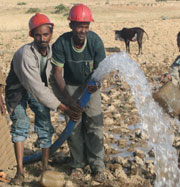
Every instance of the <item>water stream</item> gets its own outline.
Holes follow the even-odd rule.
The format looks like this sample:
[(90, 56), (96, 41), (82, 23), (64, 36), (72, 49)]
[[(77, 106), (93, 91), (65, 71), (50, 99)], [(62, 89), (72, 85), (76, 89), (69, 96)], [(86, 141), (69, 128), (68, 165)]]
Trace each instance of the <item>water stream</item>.
[(140, 124), (143, 125), (139, 128), (144, 131), (148, 134), (149, 138), (148, 145), (154, 149), (155, 159), (154, 163), (155, 167), (156, 178), (155, 185), (157, 187), (180, 187), (180, 171), (177, 166), (178, 166), (178, 161), (176, 148), (172, 147), (173, 139), (173, 132), (172, 127), (174, 120), (164, 113), (161, 107), (153, 100), (152, 95), (152, 91), (151, 87), (146, 78), (143, 71), (141, 70), (136, 62), (130, 59), (126, 52), (122, 52), (109, 56), (102, 61), (99, 66), (94, 72), (91, 78), (96, 81), (102, 81), (105, 76), (112, 72), (118, 70), (119, 77), (124, 77), (131, 89), (132, 94), (134, 98), (141, 120)]

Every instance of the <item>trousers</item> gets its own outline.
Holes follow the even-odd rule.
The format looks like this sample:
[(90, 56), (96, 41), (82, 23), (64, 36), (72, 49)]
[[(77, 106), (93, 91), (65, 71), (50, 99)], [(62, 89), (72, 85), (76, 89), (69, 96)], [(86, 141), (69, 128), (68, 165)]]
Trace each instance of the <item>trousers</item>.
[[(104, 165), (104, 144), (103, 121), (103, 116), (101, 106), (101, 101), (100, 90), (98, 89), (95, 93), (91, 94), (90, 100), (89, 101), (84, 111), (80, 120), (76, 124), (70, 136), (67, 141), (70, 151), (71, 159), (71, 163), (70, 163), (72, 168), (82, 168), (87, 165), (89, 164), (91, 168), (92, 171), (100, 170), (104, 170), (105, 166)], [(81, 96), (83, 87), (67, 85), (67, 89), (69, 93), (74, 99), (78, 99)], [(66, 115), (66, 122), (68, 123), (69, 119)]]

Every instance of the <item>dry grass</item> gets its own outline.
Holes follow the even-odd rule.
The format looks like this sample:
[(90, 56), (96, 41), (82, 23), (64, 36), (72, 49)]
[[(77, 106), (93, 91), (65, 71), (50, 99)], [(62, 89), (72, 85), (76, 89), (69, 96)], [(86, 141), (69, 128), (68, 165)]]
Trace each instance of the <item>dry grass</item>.
[[(154, 0), (111, 0), (92, 0), (90, 1), (82, 0), (78, 2), (88, 5), (91, 8), (95, 22), (91, 24), (91, 29), (98, 33), (100, 35), (104, 42), (105, 47), (119, 47), (124, 51), (124, 43), (114, 40), (114, 34), (113, 30), (120, 29), (124, 27), (142, 26), (147, 32), (149, 34), (150, 40), (146, 40), (143, 46), (144, 55), (138, 58), (133, 55), (131, 56), (140, 63), (146, 61), (150, 63), (158, 63), (155, 61), (163, 61), (167, 56), (170, 60), (167, 62), (170, 63), (177, 52), (176, 43), (176, 35), (179, 30), (179, 21), (180, 15), (179, 10), (180, 6), (180, 2), (176, 1), (161, 2), (157, 2)], [(28, 35), (28, 22), (30, 18), (34, 13), (27, 14), (26, 12), (31, 8), (39, 8), (41, 13), (45, 13), (55, 24), (54, 33), (52, 42), (62, 33), (70, 30), (68, 24), (69, 24), (67, 18), (61, 14), (54, 14), (55, 9), (60, 3), (69, 8), (78, 1), (73, 0), (61, 0), (61, 3), (57, 0), (28, 0), (24, 1), (16, 0), (10, 1), (8, 4), (6, 0), (1, 0), (0, 7), (1, 8), (0, 17), (3, 23), (0, 28), (0, 61), (3, 66), (3, 70), (5, 73), (8, 71), (10, 62), (14, 52), (25, 43), (32, 41), (32, 39)], [(135, 43), (132, 44), (132, 52), (135, 54), (137, 47)], [(148, 54), (150, 50), (152, 54)], [(173, 30), (169, 29), (173, 27)], [(161, 41), (161, 44), (158, 42)]]
[[(124, 42), (114, 41), (114, 30), (119, 29), (119, 31), (123, 27), (133, 27), (138, 26), (143, 28), (149, 34), (149, 41), (144, 35), (143, 44), (143, 55), (139, 56), (136, 55), (138, 51), (136, 43), (130, 43), (131, 51), (131, 56), (141, 67), (149, 81), (154, 76), (159, 76), (167, 71), (170, 65), (179, 53), (177, 47), (176, 40), (176, 36), (180, 29), (180, 2), (176, 1), (160, 2), (156, 2), (156, 0), (92, 0), (90, 1), (86, 0), (77, 1), (85, 4), (91, 8), (95, 22), (90, 25), (91, 29), (100, 35), (106, 48), (120, 48), (120, 50), (125, 50)], [(26, 43), (32, 41), (32, 38), (28, 36), (28, 22), (30, 18), (35, 13), (25, 13), (31, 8), (39, 8), (41, 13), (45, 13), (55, 24), (52, 43), (56, 40), (59, 35), (70, 30), (68, 19), (62, 15), (64, 14), (54, 14), (55, 7), (62, 4), (69, 8), (77, 2), (76, 0), (23, 0), (0, 0), (0, 18), (1, 22), (0, 33), (0, 65), (6, 76), (9, 71), (10, 63), (14, 53), (17, 49)], [(106, 52), (107, 56), (112, 52)], [(10, 171), (12, 175), (14, 175), (13, 171)], [(32, 178), (29, 180), (37, 180)]]

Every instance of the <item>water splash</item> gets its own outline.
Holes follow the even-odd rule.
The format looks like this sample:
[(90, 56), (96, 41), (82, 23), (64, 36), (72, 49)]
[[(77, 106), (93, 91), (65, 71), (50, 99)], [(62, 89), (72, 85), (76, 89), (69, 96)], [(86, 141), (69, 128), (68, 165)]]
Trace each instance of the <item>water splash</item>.
[(143, 71), (141, 70), (136, 62), (131, 60), (125, 51), (117, 54), (111, 55), (106, 58), (101, 62), (99, 66), (94, 72), (91, 78), (96, 81), (102, 81), (105, 76), (114, 71), (118, 70), (119, 77), (124, 77), (131, 89), (131, 91), (137, 106), (138, 112), (141, 118), (141, 130), (143, 130), (148, 134), (149, 138), (148, 145), (154, 148), (155, 158), (155, 170), (156, 176), (155, 187), (180, 187), (180, 172), (178, 168), (177, 153), (176, 149), (172, 147), (173, 139), (174, 138), (173, 133), (172, 127), (174, 120), (164, 113), (161, 107), (153, 100), (152, 95), (152, 90), (150, 85), (146, 79)]

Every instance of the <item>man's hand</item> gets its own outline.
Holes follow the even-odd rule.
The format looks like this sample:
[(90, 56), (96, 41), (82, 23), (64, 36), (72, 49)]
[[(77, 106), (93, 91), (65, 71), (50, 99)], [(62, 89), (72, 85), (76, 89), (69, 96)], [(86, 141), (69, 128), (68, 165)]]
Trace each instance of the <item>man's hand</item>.
[(95, 92), (101, 87), (101, 83), (98, 81), (97, 80), (96, 85), (88, 85), (88, 92), (91, 94)]
[(96, 85), (88, 85), (88, 92), (91, 94), (97, 91), (98, 90), (98, 86)]
[(75, 101), (72, 100), (72, 101), (69, 105), (70, 108), (74, 111), (78, 113), (82, 113), (84, 109)]
[(67, 106), (61, 103), (58, 108), (66, 114), (68, 115), (71, 120), (76, 122), (80, 120), (78, 119), (80, 119), (82, 115), (82, 110), (83, 112), (82, 107), (78, 106), (82, 109), (78, 111), (80, 112), (74, 110)]

